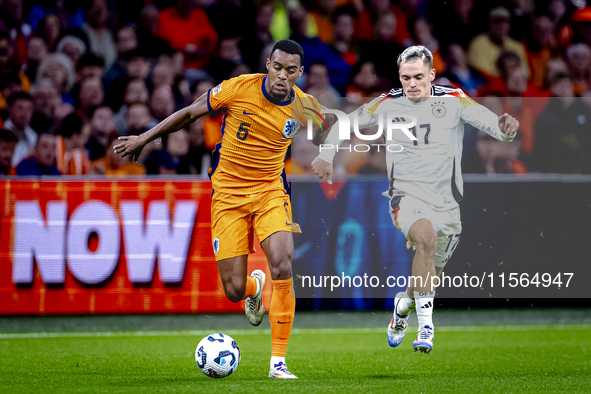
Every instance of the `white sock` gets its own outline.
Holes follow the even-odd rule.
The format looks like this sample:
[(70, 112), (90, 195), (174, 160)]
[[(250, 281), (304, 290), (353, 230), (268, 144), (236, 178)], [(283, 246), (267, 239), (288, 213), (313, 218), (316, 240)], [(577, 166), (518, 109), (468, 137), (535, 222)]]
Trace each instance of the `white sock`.
[(414, 307), (415, 303), (408, 295), (406, 291), (404, 293), (404, 297), (401, 298), (396, 307), (395, 313), (396, 313), (400, 316), (405, 316), (409, 314), (410, 313), (410, 309)]
[(255, 298), (259, 296), (261, 291), (260, 284), (259, 280), (256, 280), (256, 289), (254, 297)]
[(285, 357), (273, 356), (271, 358), (270, 364), (270, 368), (273, 369), (277, 364), (282, 363), (285, 365)]
[(433, 312), (434, 300), (435, 292), (424, 292), (422, 293), (415, 291), (414, 294), (416, 306), (416, 310), (418, 319), (418, 323), (419, 329), (427, 325), (432, 328), (433, 328), (432, 316)]

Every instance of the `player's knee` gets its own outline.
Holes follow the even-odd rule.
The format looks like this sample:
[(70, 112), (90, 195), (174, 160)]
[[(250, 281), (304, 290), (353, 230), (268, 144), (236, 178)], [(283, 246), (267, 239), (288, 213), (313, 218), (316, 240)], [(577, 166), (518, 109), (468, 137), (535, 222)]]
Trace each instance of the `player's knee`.
[(291, 278), (292, 272), (291, 260), (290, 256), (287, 255), (282, 258), (278, 259), (272, 264), (271, 271), (271, 275), (273, 280), (282, 280)]
[(239, 302), (240, 301), (244, 298), (245, 292), (245, 287), (243, 286), (238, 285), (234, 283), (231, 282), (229, 283), (224, 284), (224, 290), (227, 298), (231, 301), (235, 303)]
[(415, 237), (414, 242), (417, 248), (417, 252), (422, 253), (429, 256), (434, 256), (437, 248), (437, 234), (433, 231), (428, 231)]

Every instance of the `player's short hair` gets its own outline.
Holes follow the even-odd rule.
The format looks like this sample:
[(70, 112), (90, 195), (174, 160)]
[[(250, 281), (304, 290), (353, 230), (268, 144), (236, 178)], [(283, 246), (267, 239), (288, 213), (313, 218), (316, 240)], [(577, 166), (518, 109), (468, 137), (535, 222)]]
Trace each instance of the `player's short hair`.
[(300, 59), (300, 65), (304, 64), (303, 63), (304, 52), (302, 47), (296, 42), (291, 40), (281, 40), (275, 44), (269, 56), (270, 60), (276, 50), (280, 50), (286, 53), (291, 54), (299, 55)]
[(399, 69), (402, 63), (411, 62), (418, 59), (422, 60), (424, 64), (430, 68), (428, 69), (433, 69), (433, 56), (430, 50), (423, 46), (411, 46), (404, 50), (399, 56), (397, 60), (397, 65)]
[(18, 143), (19, 142), (19, 138), (16, 133), (11, 130), (7, 129), (0, 129), (0, 142), (14, 143)]

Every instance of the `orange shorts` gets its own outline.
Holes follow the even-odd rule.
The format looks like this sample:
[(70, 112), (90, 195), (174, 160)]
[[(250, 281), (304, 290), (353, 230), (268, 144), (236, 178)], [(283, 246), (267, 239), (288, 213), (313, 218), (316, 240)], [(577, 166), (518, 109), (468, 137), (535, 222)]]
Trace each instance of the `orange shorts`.
[(248, 195), (225, 194), (217, 191), (213, 191), (211, 209), (211, 225), (212, 243), (216, 261), (248, 254), (255, 252), (254, 237), (255, 232), (260, 242), (276, 232), (283, 231), (291, 232), (294, 227), (292, 220), (291, 207), (289, 195), (283, 190), (272, 190)]

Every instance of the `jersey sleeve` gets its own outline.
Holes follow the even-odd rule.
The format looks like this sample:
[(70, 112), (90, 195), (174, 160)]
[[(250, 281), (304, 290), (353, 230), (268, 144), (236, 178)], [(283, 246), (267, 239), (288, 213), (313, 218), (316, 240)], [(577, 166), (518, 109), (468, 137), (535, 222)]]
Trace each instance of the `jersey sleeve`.
[[(379, 122), (378, 114), (380, 113), (380, 105), (384, 100), (388, 98), (388, 95), (381, 95), (381, 96), (364, 105), (347, 115), (349, 126), (349, 133), (353, 132), (353, 128), (356, 122), (359, 130), (377, 126)], [(320, 150), (319, 158), (327, 162), (332, 162), (336, 153), (336, 147), (340, 146), (344, 140), (341, 140), (339, 131), (341, 126), (341, 120), (337, 120), (330, 130), (329, 134), (323, 146)]]
[(209, 111), (214, 111), (229, 107), (234, 101), (236, 94), (242, 83), (243, 79), (242, 77), (237, 77), (222, 82), (218, 85), (207, 92), (207, 103)]
[(463, 91), (458, 90), (457, 98), (458, 97), (463, 108), (461, 110), (461, 120), (488, 134), (498, 140), (505, 141), (512, 141), (515, 135), (509, 136), (503, 134), (498, 125), (498, 116), (484, 106), (477, 103), (466, 95)]

